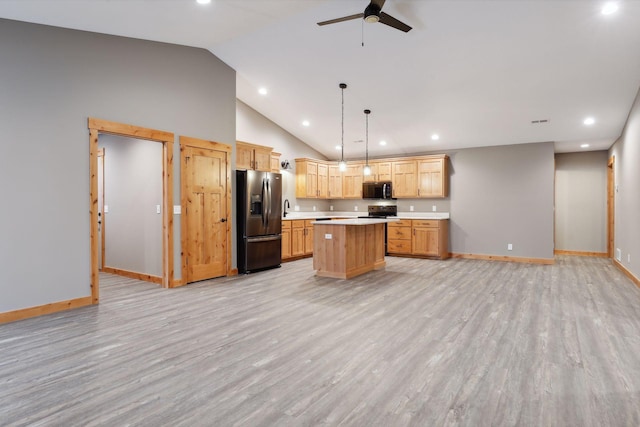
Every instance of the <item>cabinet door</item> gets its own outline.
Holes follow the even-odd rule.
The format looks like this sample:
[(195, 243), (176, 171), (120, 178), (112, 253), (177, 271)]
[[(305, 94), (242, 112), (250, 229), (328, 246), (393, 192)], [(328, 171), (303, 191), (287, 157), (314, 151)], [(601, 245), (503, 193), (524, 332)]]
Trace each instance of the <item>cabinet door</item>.
[(311, 227), (305, 227), (304, 244), (304, 254), (307, 255), (313, 254), (314, 238), (314, 230), (313, 226), (309, 226)]
[(281, 239), (282, 248), (281, 255), (282, 259), (286, 259), (291, 257), (292, 256), (291, 235), (291, 231), (288, 229), (283, 229), (281, 235)]
[(236, 143), (236, 169), (244, 169), (249, 170), (253, 169), (253, 149), (250, 147), (240, 143)]
[(256, 170), (269, 172), (271, 169), (271, 150), (267, 149), (255, 148), (254, 151), (254, 169)]
[(390, 162), (380, 162), (378, 163), (377, 164), (377, 181), (391, 181), (392, 179), (392, 163)]
[(427, 198), (432, 197), (445, 197), (444, 174), (444, 159), (436, 159), (432, 160), (418, 160), (418, 196)]
[(328, 178), (329, 182), (328, 189), (328, 198), (335, 199), (342, 198), (342, 174), (339, 169), (339, 165), (330, 165), (328, 168)]
[(318, 168), (317, 170), (318, 164), (314, 162), (307, 162), (306, 181), (306, 191), (307, 197), (312, 198), (317, 198), (318, 193), (317, 180)]
[(362, 192), (363, 174), (362, 172), (363, 166), (360, 164), (356, 165), (347, 165), (347, 170), (343, 173), (342, 177), (343, 181), (343, 193), (342, 191), (343, 198), (362, 198)]
[(439, 256), (439, 228), (423, 227), (413, 227), (412, 246), (412, 253), (415, 255)]
[[(369, 164), (371, 172), (369, 175), (364, 175), (364, 173), (363, 174), (363, 182), (377, 182), (378, 180), (377, 175), (378, 177), (378, 165), (379, 164), (370, 162)], [(364, 171), (364, 167), (363, 166), (363, 171)]]
[(318, 163), (317, 168), (317, 180), (318, 198), (327, 199), (329, 194), (328, 189), (329, 180), (328, 173), (328, 164)]
[(305, 245), (304, 237), (305, 228), (297, 228), (293, 227), (291, 231), (291, 255), (292, 257), (304, 255)]
[(417, 197), (417, 165), (415, 160), (409, 160), (407, 161), (396, 161), (392, 163), (393, 196), (397, 198), (408, 197)]
[(280, 173), (280, 153), (272, 152), (270, 158), (271, 166), (270, 171), (276, 173)]

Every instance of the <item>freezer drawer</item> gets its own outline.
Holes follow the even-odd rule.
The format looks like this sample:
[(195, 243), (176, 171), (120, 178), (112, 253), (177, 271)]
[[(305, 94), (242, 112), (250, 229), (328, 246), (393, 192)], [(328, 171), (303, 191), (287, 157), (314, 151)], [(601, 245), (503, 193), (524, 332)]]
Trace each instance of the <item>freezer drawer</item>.
[(245, 238), (245, 260), (239, 260), (239, 273), (247, 273), (264, 269), (277, 267), (281, 265), (281, 235), (269, 236)]

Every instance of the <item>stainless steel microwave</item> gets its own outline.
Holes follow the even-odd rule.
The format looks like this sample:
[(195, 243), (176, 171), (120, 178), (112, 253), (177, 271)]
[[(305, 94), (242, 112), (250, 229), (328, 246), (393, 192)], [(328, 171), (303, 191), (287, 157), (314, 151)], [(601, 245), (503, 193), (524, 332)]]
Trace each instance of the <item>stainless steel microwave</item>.
[(392, 191), (392, 183), (389, 181), (382, 182), (363, 182), (363, 190), (362, 194), (364, 199), (392, 199), (393, 192)]

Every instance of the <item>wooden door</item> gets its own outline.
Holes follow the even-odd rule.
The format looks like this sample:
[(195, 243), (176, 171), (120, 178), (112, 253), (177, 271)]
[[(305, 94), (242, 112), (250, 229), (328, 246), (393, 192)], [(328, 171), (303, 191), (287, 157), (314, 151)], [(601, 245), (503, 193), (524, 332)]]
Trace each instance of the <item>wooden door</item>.
[(183, 206), (187, 229), (186, 244), (187, 283), (227, 275), (228, 230), (227, 181), (228, 152), (189, 146), (183, 146), (183, 160), (184, 176), (183, 188), (186, 198), (186, 205)]

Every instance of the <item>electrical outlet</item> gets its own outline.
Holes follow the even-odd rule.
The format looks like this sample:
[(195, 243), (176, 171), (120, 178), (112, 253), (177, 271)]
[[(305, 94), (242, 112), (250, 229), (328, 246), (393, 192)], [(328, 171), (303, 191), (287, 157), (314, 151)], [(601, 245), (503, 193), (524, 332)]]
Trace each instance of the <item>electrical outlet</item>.
[(511, 251), (513, 250), (513, 246), (510, 242), (507, 246), (507, 248), (510, 252)]
[(437, 209), (436, 205), (433, 205), (432, 207), (432, 211), (435, 212), (437, 211)]
[(160, 214), (161, 213), (161, 209), (160, 205), (156, 205), (156, 214)]
[(181, 205), (174, 205), (173, 208), (173, 214), (176, 215), (180, 215), (181, 213)]
[(414, 211), (414, 207), (412, 204), (409, 208), (410, 212), (413, 212)]
[(356, 211), (358, 211), (358, 206), (354, 206), (354, 211), (358, 212)]
[(616, 248), (616, 260), (620, 262), (621, 262), (622, 258), (622, 253), (620, 248)]
[(300, 211), (300, 209), (299, 205), (295, 205), (294, 207), (294, 211)]
[(332, 238), (332, 234), (327, 233), (326, 235), (325, 233), (325, 239), (327, 240), (331, 240)]
[(631, 263), (630, 254), (628, 254), (628, 263)]
[(313, 209), (314, 213), (316, 211), (316, 207), (314, 204)]
[(330, 205), (330, 211), (333, 211), (334, 209), (333, 205)]
[(108, 213), (109, 213), (109, 209), (108, 205), (104, 205), (103, 210), (105, 214)]

